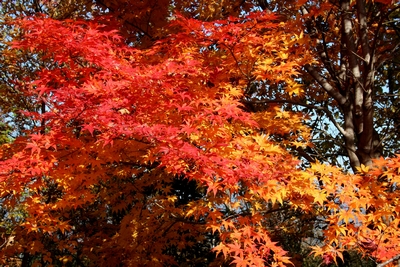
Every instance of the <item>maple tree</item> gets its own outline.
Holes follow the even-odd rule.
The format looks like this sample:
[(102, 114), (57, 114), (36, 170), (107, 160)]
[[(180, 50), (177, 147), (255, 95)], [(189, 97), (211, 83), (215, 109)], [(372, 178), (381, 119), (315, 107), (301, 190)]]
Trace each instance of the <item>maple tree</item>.
[[(47, 104), (45, 112), (25, 112), (40, 123), (29, 135), (17, 138), (7, 153), (4, 149), (4, 205), (22, 199), (27, 205), (27, 217), (19, 226), (25, 239), (31, 234), (35, 245), (27, 248), (31, 256), (40, 251), (44, 261), (51, 261), (50, 252), (43, 251), (46, 245), (36, 240), (38, 234), (45, 234), (47, 242), (54, 242), (69, 231), (73, 231), (67, 221), (79, 216), (71, 215), (70, 209), (76, 209), (97, 199), (106, 206), (96, 208), (96, 218), (104, 216), (107, 222), (107, 213), (129, 211), (123, 218), (117, 232), (111, 232), (110, 241), (120, 243), (117, 251), (130, 249), (122, 239), (136, 234), (142, 248), (132, 247), (137, 256), (129, 259), (134, 262), (168, 261), (168, 257), (161, 253), (165, 246), (179, 246), (187, 236), (198, 237), (200, 231), (222, 232), (219, 238), (227, 243), (234, 235), (237, 242), (247, 240), (247, 247), (254, 243), (266, 250), (261, 256), (247, 248), (245, 258), (243, 252), (232, 250), (237, 261), (254, 262), (267, 258), (271, 249), (275, 251), (273, 258), (277, 261), (287, 261), (284, 252), (272, 243), (265, 231), (253, 224), (249, 215), (223, 219), (219, 205), (229, 204), (232, 214), (240, 212), (239, 197), (244, 202), (253, 196), (240, 196), (238, 186), (251, 188), (256, 180), (263, 184), (272, 176), (280, 181), (291, 172), (297, 161), (282, 149), (272, 144), (261, 134), (254, 132), (257, 122), (239, 108), (240, 89), (231, 85), (228, 75), (219, 74), (212, 59), (220, 60), (213, 55), (223, 53), (214, 49), (199, 51), (204, 47), (210, 46), (222, 37), (217, 35), (205, 40), (204, 23), (180, 18), (176, 23), (184, 24), (186, 31), (173, 35), (174, 47), (170, 46), (170, 39), (161, 41), (150, 50), (137, 50), (124, 45), (114, 31), (96, 21), (60, 22), (48, 19), (24, 20), (20, 23), (28, 33), (22, 41), (13, 45), (17, 48), (30, 48), (39, 57), (52, 56), (54, 66), (41, 69), (32, 83), (32, 97)], [(175, 207), (176, 197), (170, 195), (169, 185), (174, 175), (184, 175), (186, 179), (195, 180), (209, 194), (187, 204), (185, 209)], [(256, 21), (250, 20), (245, 23), (253, 27), (255, 32), (275, 27), (273, 23), (258, 27), (262, 21), (268, 22), (273, 16), (257, 14)], [(109, 246), (103, 245), (99, 249), (106, 260), (122, 253), (114, 253)], [(141, 240), (151, 233), (157, 234), (153, 238), (158, 241), (159, 247)], [(13, 182), (30, 184), (29, 189), (14, 190)], [(17, 167), (12, 164), (25, 166), (16, 178), (9, 175)], [(125, 194), (121, 188), (112, 189), (107, 187), (118, 186), (120, 179), (122, 184), (130, 183)], [(291, 164), (272, 169), (273, 162), (284, 160)], [(224, 27), (242, 30), (235, 25), (241, 23), (238, 19), (228, 23)], [(76, 238), (71, 244), (78, 244), (83, 237), (78, 234), (64, 239)], [(227, 65), (237, 65), (231, 54), (225, 61)], [(16, 251), (21, 242), (9, 247), (3, 251)], [(224, 255), (229, 245), (223, 242), (219, 246)], [(265, 161), (262, 154), (271, 152), (271, 162)], [(137, 202), (145, 190), (152, 190), (144, 195), (145, 203)], [(210, 31), (223, 27), (209, 23)], [(243, 234), (239, 226), (245, 223), (249, 224)], [(187, 232), (174, 239), (170, 233)], [(58, 250), (67, 250), (63, 242), (59, 242)], [(270, 192), (281, 200), (281, 192)], [(39, 30), (42, 24), (46, 22), (46, 31)], [(89, 236), (85, 243), (96, 244)], [(259, 120), (265, 119), (264, 114), (256, 114)], [(246, 29), (238, 36), (249, 34)], [(254, 157), (249, 154), (257, 147)], [(191, 36), (194, 29), (199, 36)], [(156, 250), (147, 257), (150, 249)], [(169, 219), (164, 223), (159, 217)], [(8, 152), (15, 156), (8, 159)], [(140, 223), (133, 222), (143, 217)]]
[[(129, 265), (172, 266), (187, 262), (208, 265), (232, 264), (238, 266), (284, 266), (290, 264), (290, 256), (276, 239), (295, 223), (289, 218), (278, 220), (281, 213), (296, 220), (308, 217), (308, 234), (316, 223), (323, 226), (323, 244), (313, 248), (314, 254), (323, 256), (325, 262), (337, 261), (346, 250), (355, 249), (385, 264), (398, 256), (398, 202), (399, 157), (374, 160), (375, 167), (355, 164), (360, 174), (347, 174), (337, 168), (314, 161), (306, 170), (292, 152), (311, 148), (311, 130), (306, 126), (307, 114), (290, 110), (283, 104), (297, 101), (306, 94), (313, 96), (303, 85), (302, 67), (316, 64), (312, 38), (277, 15), (252, 9), (255, 3), (233, 4), (211, 2), (207, 5), (177, 1), (174, 14), (168, 1), (129, 2), (123, 1), (98, 1), (98, 9), (90, 7), (91, 17), (83, 11), (81, 19), (64, 19), (69, 6), (42, 5), (49, 16), (39, 15), (22, 17), (10, 24), (22, 32), (9, 49), (11, 58), (20, 53), (41, 62), (36, 69), (31, 69), (9, 82), (14, 86), (22, 84), (21, 93), (34, 108), (19, 113), (34, 122), (29, 129), (1, 147), (0, 196), (10, 218), (6, 235), (14, 240), (0, 247), (1, 264), (7, 264), (15, 257), (22, 259), (22, 265), (88, 265), (92, 266)], [(332, 9), (322, 5), (314, 16)], [(101, 8), (108, 9), (113, 15), (101, 15)]]

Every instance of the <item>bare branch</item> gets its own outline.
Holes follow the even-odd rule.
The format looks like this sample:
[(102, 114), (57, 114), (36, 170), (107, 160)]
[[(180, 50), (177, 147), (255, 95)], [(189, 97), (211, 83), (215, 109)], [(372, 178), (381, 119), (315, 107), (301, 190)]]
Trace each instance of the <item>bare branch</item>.
[(346, 102), (346, 98), (336, 90), (335, 89), (332, 85), (317, 72), (311, 65), (307, 64), (305, 67), (306, 71), (321, 85), (323, 89), (341, 105), (342, 105)]
[[(356, 57), (357, 51), (356, 44), (354, 39), (353, 26), (350, 8), (350, 0), (344, 0), (341, 4), (341, 8), (343, 13), (342, 17), (343, 37), (346, 45), (346, 49), (349, 60), (350, 68), (352, 74), (357, 82), (355, 84), (354, 102), (355, 106), (355, 114), (357, 117), (361, 117), (363, 112), (362, 108), (363, 104), (363, 89), (361, 85), (361, 73), (357, 56)], [(360, 134), (363, 129), (362, 120), (358, 121), (357, 129)]]
[(400, 254), (399, 254), (394, 257), (384, 262), (377, 265), (377, 267), (383, 267), (393, 262), (394, 261), (399, 260), (400, 258)]

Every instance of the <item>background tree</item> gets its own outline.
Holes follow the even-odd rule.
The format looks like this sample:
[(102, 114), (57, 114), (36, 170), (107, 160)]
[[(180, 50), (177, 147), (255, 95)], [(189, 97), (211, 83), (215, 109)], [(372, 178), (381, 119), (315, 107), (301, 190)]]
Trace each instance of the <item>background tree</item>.
[[(399, 146), (396, 125), (398, 114), (398, 64), (396, 59), (399, 54), (399, 5), (394, 1), (359, 1), (262, 1), (261, 7), (282, 14), (286, 21), (293, 24), (292, 29), (297, 29), (297, 34), (304, 34), (308, 40), (300, 45), (307, 46), (306, 50), (314, 56), (314, 62), (303, 66), (302, 82), (306, 85), (304, 91), (297, 95), (297, 100), (291, 99), (288, 102), (284, 95), (265, 93), (264, 85), (259, 85), (257, 95), (250, 95), (246, 102), (250, 105), (260, 108), (271, 103), (286, 103), (284, 107), (303, 111), (313, 116), (309, 123), (313, 130), (313, 149), (308, 151), (298, 150), (299, 155), (312, 162), (317, 159), (324, 162), (329, 162), (336, 165), (349, 166), (355, 171), (360, 164), (371, 165), (374, 158), (393, 155)], [(339, 162), (344, 157), (349, 159)], [(268, 89), (272, 86), (267, 83)]]

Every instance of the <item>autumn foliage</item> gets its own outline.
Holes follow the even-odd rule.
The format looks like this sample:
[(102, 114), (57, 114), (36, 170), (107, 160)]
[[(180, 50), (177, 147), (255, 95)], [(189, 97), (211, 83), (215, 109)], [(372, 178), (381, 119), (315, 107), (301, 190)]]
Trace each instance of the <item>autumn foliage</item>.
[[(18, 255), (28, 255), (30, 262), (45, 266), (64, 264), (99, 266), (174, 266), (185, 251), (207, 243), (209, 252), (216, 252), (205, 264), (244, 266), (290, 266), (290, 256), (274, 237), (274, 231), (288, 231), (286, 224), (271, 226), (275, 212), (295, 212), (297, 219), (309, 217), (313, 224), (323, 225), (324, 240), (321, 245), (313, 247), (313, 252), (328, 261), (336, 261), (347, 250), (357, 250), (381, 262), (399, 255), (399, 196), (397, 185), (400, 181), (400, 157), (376, 160), (372, 168), (362, 166), (358, 175), (346, 174), (337, 168), (317, 162), (307, 169), (302, 168), (299, 160), (289, 153), (289, 148), (312, 146), (309, 142), (310, 131), (303, 122), (308, 119), (305, 114), (288, 111), (275, 103), (262, 111), (251, 112), (242, 104), (243, 94), (250, 83), (267, 80), (270, 84), (278, 84), (287, 98), (302, 96), (304, 89), (298, 79), (300, 67), (315, 60), (306, 49), (307, 38), (289, 31), (279, 17), (268, 12), (255, 11), (242, 16), (204, 22), (178, 13), (170, 17), (167, 34), (150, 44), (132, 45), (118, 31), (119, 23), (111, 16), (99, 16), (89, 20), (55, 20), (44, 16), (28, 17), (16, 21), (14, 25), (23, 32), (22, 39), (13, 43), (13, 49), (23, 51), (44, 62), (43, 67), (33, 75), (15, 83), (28, 99), (38, 107), (37, 111), (21, 111), (23, 115), (31, 118), (37, 125), (1, 148), (0, 177), (0, 196), (11, 217), (14, 211), (19, 210), (23, 215), (13, 218), (13, 227), (5, 236), (12, 236), (14, 242), (0, 248), (0, 261), (3, 265)], [(280, 142), (270, 136), (284, 136)]]

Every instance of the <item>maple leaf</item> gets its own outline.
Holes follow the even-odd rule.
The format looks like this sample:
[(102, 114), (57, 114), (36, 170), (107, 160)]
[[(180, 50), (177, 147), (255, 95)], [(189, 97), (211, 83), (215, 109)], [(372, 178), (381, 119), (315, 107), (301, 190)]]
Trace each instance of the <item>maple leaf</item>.
[(235, 259), (231, 262), (234, 263), (235, 263), (236, 266), (241, 266), (246, 267), (250, 265), (249, 262), (249, 260), (234, 256), (233, 258)]
[(315, 202), (322, 206), (326, 200), (327, 196), (325, 191), (321, 191), (319, 192), (315, 192), (314, 197), (314, 202)]
[(219, 244), (212, 249), (217, 252), (217, 256), (220, 252), (221, 253), (225, 256), (223, 257), (228, 257), (229, 253), (230, 255), (230, 250), (225, 244), (221, 243)]
[(243, 252), (242, 247), (240, 243), (234, 242), (236, 243), (231, 244), (227, 244), (227, 245), (230, 249), (230, 252), (234, 254), (235, 255), (234, 257), (238, 259), (243, 258)]
[(93, 124), (88, 124), (83, 126), (83, 130), (88, 130), (91, 135), (93, 136), (93, 132), (97, 129), (96, 128)]
[(40, 153), (41, 149), (37, 143), (35, 142), (30, 142), (32, 143), (28, 143), (26, 146), (27, 149), (31, 149), (31, 154), (32, 156), (35, 152)]

